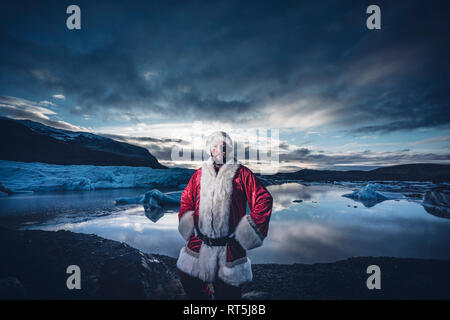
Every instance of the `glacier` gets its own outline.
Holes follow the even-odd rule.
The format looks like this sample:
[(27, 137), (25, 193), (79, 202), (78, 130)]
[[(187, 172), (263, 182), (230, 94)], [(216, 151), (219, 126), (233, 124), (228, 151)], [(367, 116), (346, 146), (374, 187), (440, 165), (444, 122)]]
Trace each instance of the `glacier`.
[(150, 189), (159, 188), (183, 188), (188, 182), (194, 171), (194, 170), (181, 168), (159, 169), (153, 169), (149, 167), (113, 166), (77, 165), (61, 165), (33, 162), (29, 163), (14, 161), (0, 160), (0, 182), (5, 190), (9, 190), (13, 193), (28, 191), (38, 192), (55, 191), (71, 191), (124, 188), (146, 188)]

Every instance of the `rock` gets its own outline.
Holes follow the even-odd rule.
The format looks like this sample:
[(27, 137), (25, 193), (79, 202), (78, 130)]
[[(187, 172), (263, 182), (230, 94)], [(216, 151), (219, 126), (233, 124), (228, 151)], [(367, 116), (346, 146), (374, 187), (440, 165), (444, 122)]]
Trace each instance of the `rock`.
[(270, 296), (268, 292), (258, 291), (249, 291), (251, 292), (247, 292), (242, 295), (242, 298), (248, 300), (259, 300), (268, 299)]
[(129, 252), (125, 254), (106, 259), (100, 271), (99, 280), (99, 287), (96, 294), (103, 297), (125, 299), (169, 299), (184, 296), (180, 284), (168, 270), (167, 266), (153, 256), (142, 253)]
[[(27, 289), (27, 298), (36, 299), (179, 299), (184, 297), (184, 293), (178, 278), (164, 263), (152, 255), (143, 253), (136, 249), (118, 242), (101, 238), (95, 235), (79, 234), (67, 231), (50, 232), (46, 231), (16, 231), (0, 228), (0, 278), (7, 277), (13, 275), (20, 279)], [(70, 265), (76, 265), (80, 267), (81, 273), (81, 290), (69, 290), (66, 285), (67, 278), (71, 276), (65, 272)]]
[[(296, 263), (290, 265), (284, 264), (252, 264), (253, 281), (242, 286), (243, 299), (333, 299), (450, 299), (450, 278), (447, 274), (450, 267), (450, 260), (417, 259), (407, 258), (379, 257), (358, 257), (327, 263), (303, 264)], [(366, 286), (367, 274), (367, 267), (374, 264), (380, 266), (382, 273), (382, 290), (368, 290)], [(178, 275), (175, 258), (157, 254), (153, 255), (165, 263), (174, 274)]]
[[(176, 267), (176, 258), (155, 254), (147, 254), (122, 243), (101, 238), (94, 235), (72, 233), (68, 231), (51, 232), (47, 231), (16, 231), (0, 228), (0, 298), (9, 299), (17, 298), (36, 299), (186, 299), (179, 280), (179, 273)], [(327, 263), (303, 264), (252, 264), (253, 281), (242, 286), (243, 299), (253, 300), (258, 299), (450, 299), (450, 279), (448, 275), (450, 260), (440, 260), (380, 257), (359, 257)], [(368, 290), (366, 286), (367, 275), (366, 270), (369, 265), (378, 265), (382, 271), (382, 290)], [(67, 266), (77, 264), (81, 270), (81, 290), (68, 290), (66, 286), (67, 274)]]
[(22, 299), (26, 298), (26, 291), (22, 284), (17, 278), (13, 277), (5, 277), (7, 278), (0, 279), (0, 300), (7, 299)]
[[(245, 284), (243, 288), (244, 296), (252, 297), (255, 292), (266, 292), (269, 296), (263, 299), (450, 299), (450, 279), (447, 274), (450, 267), (450, 260), (440, 260), (386, 257), (357, 257), (328, 263), (300, 264), (296, 263), (291, 265), (279, 264), (256, 264), (252, 266), (254, 278), (252, 282)], [(382, 273), (382, 290), (368, 290), (366, 286), (368, 275), (366, 271), (369, 265), (378, 265)]]

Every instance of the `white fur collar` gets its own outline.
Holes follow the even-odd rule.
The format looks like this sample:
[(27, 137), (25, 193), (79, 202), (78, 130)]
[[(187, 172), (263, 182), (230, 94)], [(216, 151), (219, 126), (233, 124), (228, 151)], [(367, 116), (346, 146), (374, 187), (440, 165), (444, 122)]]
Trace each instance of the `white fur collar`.
[(222, 165), (217, 174), (214, 168), (213, 161), (210, 156), (209, 159), (203, 163), (201, 174), (200, 196), (199, 213), (199, 228), (202, 233), (209, 237), (216, 238), (228, 235), (229, 223), (229, 216), (231, 208), (231, 197), (233, 189), (233, 179), (240, 165), (236, 158), (232, 158)]

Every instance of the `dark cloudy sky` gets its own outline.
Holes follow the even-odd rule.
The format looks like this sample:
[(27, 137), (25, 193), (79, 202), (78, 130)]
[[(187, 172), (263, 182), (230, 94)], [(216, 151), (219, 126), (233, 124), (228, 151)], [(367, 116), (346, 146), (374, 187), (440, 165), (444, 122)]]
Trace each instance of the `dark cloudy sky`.
[[(301, 167), (324, 168), (354, 168), (417, 162), (450, 163), (449, 61), (450, 53), (450, 11), (446, 1), (153, 1), (18, 1), (2, 3), (0, 13), (0, 114), (14, 118), (30, 119), (65, 129), (94, 131), (145, 146), (164, 163), (171, 164), (170, 150), (173, 145), (182, 145), (201, 126), (205, 131), (221, 128), (231, 133), (256, 128), (279, 129), (281, 159), (286, 170)], [(366, 7), (375, 3), (381, 7), (381, 30), (367, 30)], [(68, 30), (66, 9), (72, 3), (81, 7), (81, 30)], [(237, 133), (233, 137), (238, 141), (241, 135)]]

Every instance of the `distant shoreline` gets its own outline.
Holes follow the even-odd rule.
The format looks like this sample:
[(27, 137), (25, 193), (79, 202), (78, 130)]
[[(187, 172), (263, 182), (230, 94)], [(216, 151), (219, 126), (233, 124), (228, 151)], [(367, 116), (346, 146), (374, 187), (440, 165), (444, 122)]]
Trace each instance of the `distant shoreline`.
[(272, 175), (264, 175), (262, 179), (275, 180), (284, 180), (288, 179), (297, 180), (301, 180), (305, 182), (322, 182), (345, 181), (411, 181), (439, 183), (446, 182), (450, 182), (450, 165), (442, 164), (420, 163), (410, 164), (388, 166), (366, 171), (360, 170), (336, 171), (338, 170), (321, 170), (305, 169), (294, 172), (284, 173), (279, 173)]

